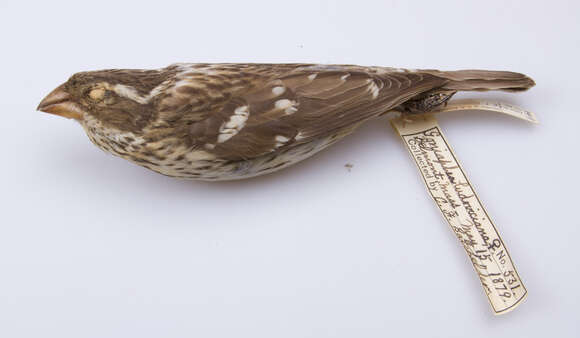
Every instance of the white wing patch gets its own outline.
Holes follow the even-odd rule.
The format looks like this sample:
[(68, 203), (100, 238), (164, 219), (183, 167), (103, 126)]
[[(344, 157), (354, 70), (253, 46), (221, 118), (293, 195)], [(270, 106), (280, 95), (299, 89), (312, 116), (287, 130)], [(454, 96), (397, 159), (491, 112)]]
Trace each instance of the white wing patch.
[(296, 139), (297, 141), (305, 138), (304, 134), (302, 132), (298, 132), (295, 137), (295, 141)]
[(373, 79), (369, 79), (367, 82), (369, 83), (368, 90), (372, 95), (373, 99), (375, 99), (378, 97), (380, 89)]
[(277, 148), (282, 146), (290, 140), (289, 138), (282, 135), (277, 135), (275, 138), (276, 143), (275, 146)]
[(217, 142), (221, 143), (225, 142), (237, 134), (244, 127), (249, 116), (249, 111), (247, 105), (241, 106), (235, 109), (233, 114), (228, 121), (223, 123), (220, 127)]
[(282, 86), (277, 86), (272, 88), (272, 93), (276, 96), (282, 95), (286, 90), (286, 88)]
[(290, 115), (294, 113), (298, 110), (296, 101), (292, 101), (288, 99), (280, 99), (275, 102), (275, 108), (279, 110), (284, 110), (284, 111), (286, 115)]

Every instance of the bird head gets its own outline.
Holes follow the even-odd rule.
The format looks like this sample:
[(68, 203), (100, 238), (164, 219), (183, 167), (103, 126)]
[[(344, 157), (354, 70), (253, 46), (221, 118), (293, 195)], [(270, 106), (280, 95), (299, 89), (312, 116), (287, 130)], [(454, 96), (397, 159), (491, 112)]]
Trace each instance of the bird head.
[(42, 100), (37, 109), (41, 111), (77, 120), (84, 125), (89, 121), (96, 121), (99, 128), (105, 128), (121, 132), (135, 132), (141, 130), (151, 118), (156, 97), (161, 91), (159, 87), (167, 78), (167, 72), (153, 70), (149, 71), (139, 70), (105, 70), (101, 71), (83, 72), (74, 74), (69, 80), (55, 89)]

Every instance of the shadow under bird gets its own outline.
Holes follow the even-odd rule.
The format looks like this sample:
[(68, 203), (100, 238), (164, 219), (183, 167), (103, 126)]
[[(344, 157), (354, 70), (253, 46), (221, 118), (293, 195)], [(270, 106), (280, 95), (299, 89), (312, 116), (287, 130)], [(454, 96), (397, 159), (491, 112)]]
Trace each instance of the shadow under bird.
[(101, 149), (167, 176), (203, 180), (229, 180), (246, 178), (273, 172), (305, 159), (349, 134), (365, 121), (394, 110), (407, 114), (417, 114), (432, 111), (443, 105), (458, 91), (476, 91), (499, 90), (517, 92), (534, 86), (533, 80), (522, 74), (504, 71), (466, 70), (455, 71), (415, 70), (347, 65), (288, 64), (175, 64), (159, 70), (105, 70), (76, 73), (41, 101), (38, 110), (77, 120), (82, 125), (91, 141)]

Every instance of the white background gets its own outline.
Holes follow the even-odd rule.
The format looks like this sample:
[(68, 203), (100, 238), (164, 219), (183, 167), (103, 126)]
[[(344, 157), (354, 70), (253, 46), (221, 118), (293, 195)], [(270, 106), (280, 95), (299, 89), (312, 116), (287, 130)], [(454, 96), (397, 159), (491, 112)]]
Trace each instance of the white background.
[[(226, 2), (212, 1), (175, 3), (167, 1), (125, 3), (121, 1), (65, 2), (51, 1), (32, 3), (1, 1), (0, 10), (2, 77), (0, 84), (0, 139), (2, 143), (0, 253), (0, 337), (318, 337), (577, 337), (579, 333), (579, 220), (578, 216), (579, 116), (580, 7), (576, 1), (492, 1), (470, 2), (344, 1)], [(110, 68), (160, 68), (174, 62), (314, 62), (446, 69), (476, 68), (520, 71), (536, 79), (537, 86), (524, 94), (471, 94), (466, 97), (486, 97), (516, 104), (536, 112), (542, 124), (536, 126), (495, 113), (459, 112), (442, 114), (439, 121), (499, 230), (529, 291), (528, 299), (513, 313), (495, 318), (465, 253), (428, 196), (416, 168), (385, 118), (368, 123), (352, 136), (305, 162), (271, 176), (230, 183), (204, 183), (181, 181), (159, 175), (97, 150), (75, 122), (34, 111), (42, 97), (77, 71)], [(346, 162), (355, 165), (349, 173)]]

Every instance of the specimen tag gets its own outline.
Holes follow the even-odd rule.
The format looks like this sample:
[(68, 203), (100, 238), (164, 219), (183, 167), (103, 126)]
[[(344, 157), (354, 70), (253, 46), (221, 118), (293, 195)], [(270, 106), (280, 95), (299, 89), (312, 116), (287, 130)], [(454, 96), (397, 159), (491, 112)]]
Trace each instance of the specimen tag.
[(460, 100), (455, 100), (438, 110), (434, 111), (434, 113), (443, 112), (463, 110), (482, 110), (498, 112), (505, 114), (537, 124), (539, 122), (533, 113), (516, 106), (510, 104), (490, 101), (471, 99), (462, 99)]
[[(517, 272), (503, 241), (480, 201), (434, 117), (430, 114), (411, 116), (406, 116), (394, 119), (390, 122), (400, 135), (416, 163), (430, 194), (462, 245), (473, 265), (495, 314), (502, 314), (513, 310), (525, 297), (527, 292)], [(536, 123), (535, 116), (524, 114), (529, 117), (523, 119)], [(486, 110), (478, 106), (463, 109)], [(518, 114), (515, 110), (511, 115)]]

